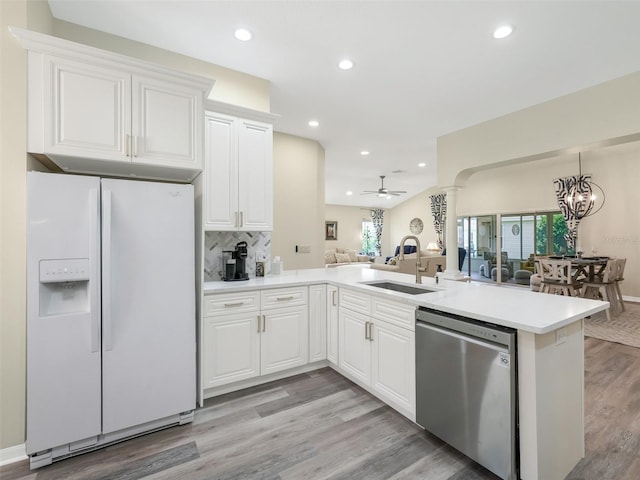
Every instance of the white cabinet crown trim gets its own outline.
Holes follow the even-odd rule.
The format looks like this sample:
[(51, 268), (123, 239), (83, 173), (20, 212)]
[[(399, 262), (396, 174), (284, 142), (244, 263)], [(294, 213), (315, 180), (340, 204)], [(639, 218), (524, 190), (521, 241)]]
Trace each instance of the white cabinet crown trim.
[(143, 60), (89, 46), (60, 38), (12, 26), (8, 29), (19, 41), (22, 47), (27, 50), (46, 54), (52, 54), (60, 57), (77, 59), (81, 58), (89, 61), (93, 64), (104, 63), (111, 65), (115, 62), (127, 68), (132, 72), (147, 74), (151, 72), (173, 77), (183, 83), (189, 83), (205, 92), (206, 97), (215, 83), (214, 79), (173, 69)]
[(270, 124), (274, 124), (281, 116), (277, 114), (255, 110), (248, 108), (223, 102), (212, 100), (206, 100), (205, 105), (206, 112), (219, 113)]

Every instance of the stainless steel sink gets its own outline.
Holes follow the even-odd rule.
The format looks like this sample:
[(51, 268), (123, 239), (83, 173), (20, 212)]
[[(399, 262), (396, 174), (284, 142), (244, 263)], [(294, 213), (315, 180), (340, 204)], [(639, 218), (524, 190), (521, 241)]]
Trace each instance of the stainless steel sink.
[(376, 281), (372, 282), (361, 282), (362, 284), (385, 289), (413, 295), (435, 292), (436, 291), (427, 288), (419, 287), (388, 281)]

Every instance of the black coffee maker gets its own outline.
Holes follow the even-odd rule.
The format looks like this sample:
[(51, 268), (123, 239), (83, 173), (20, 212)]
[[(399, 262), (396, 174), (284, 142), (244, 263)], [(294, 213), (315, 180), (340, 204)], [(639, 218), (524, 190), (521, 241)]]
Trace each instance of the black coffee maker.
[(235, 249), (233, 253), (233, 259), (236, 259), (234, 280), (248, 280), (249, 276), (246, 270), (246, 259), (248, 255), (248, 246), (246, 241), (242, 241), (236, 244)]

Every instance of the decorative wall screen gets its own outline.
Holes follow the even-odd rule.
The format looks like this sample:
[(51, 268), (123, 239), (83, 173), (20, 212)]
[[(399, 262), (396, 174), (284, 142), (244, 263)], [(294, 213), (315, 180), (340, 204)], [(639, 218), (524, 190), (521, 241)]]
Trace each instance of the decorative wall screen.
[(568, 232), (564, 235), (569, 249), (576, 249), (577, 240), (578, 226), (580, 222), (579, 218), (575, 217), (571, 209), (569, 209), (566, 200), (570, 190), (575, 186), (578, 188), (586, 182), (591, 180), (591, 175), (578, 175), (568, 177), (558, 178), (553, 181), (558, 205), (567, 225)]
[(381, 239), (382, 235), (383, 225), (384, 209), (372, 209), (371, 212), (372, 221), (375, 229), (376, 240), (375, 244), (376, 256), (381, 256)]
[(440, 248), (444, 248), (443, 241), (443, 233), (446, 220), (446, 213), (447, 209), (446, 194), (442, 193), (429, 196), (431, 204), (431, 213), (432, 211), (434, 229), (437, 235), (437, 241)]

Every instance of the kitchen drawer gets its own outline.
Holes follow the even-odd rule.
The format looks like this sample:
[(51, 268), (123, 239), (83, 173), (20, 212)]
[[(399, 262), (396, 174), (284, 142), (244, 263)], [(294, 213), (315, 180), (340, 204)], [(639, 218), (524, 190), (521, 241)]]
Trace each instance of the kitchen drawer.
[(372, 297), (372, 312), (371, 316), (375, 319), (383, 320), (393, 324), (410, 330), (415, 332), (415, 315), (416, 307), (393, 301)]
[(222, 314), (230, 314), (254, 312), (258, 312), (260, 308), (260, 291), (252, 291), (248, 292), (241, 292), (225, 294), (205, 295), (203, 308), (205, 317)]
[(271, 309), (295, 306), (306, 306), (307, 302), (308, 288), (306, 287), (296, 287), (265, 290), (261, 290), (261, 306), (262, 310), (267, 310)]
[(339, 308), (345, 308), (366, 315), (371, 315), (371, 297), (369, 294), (358, 292), (340, 287), (339, 294)]

